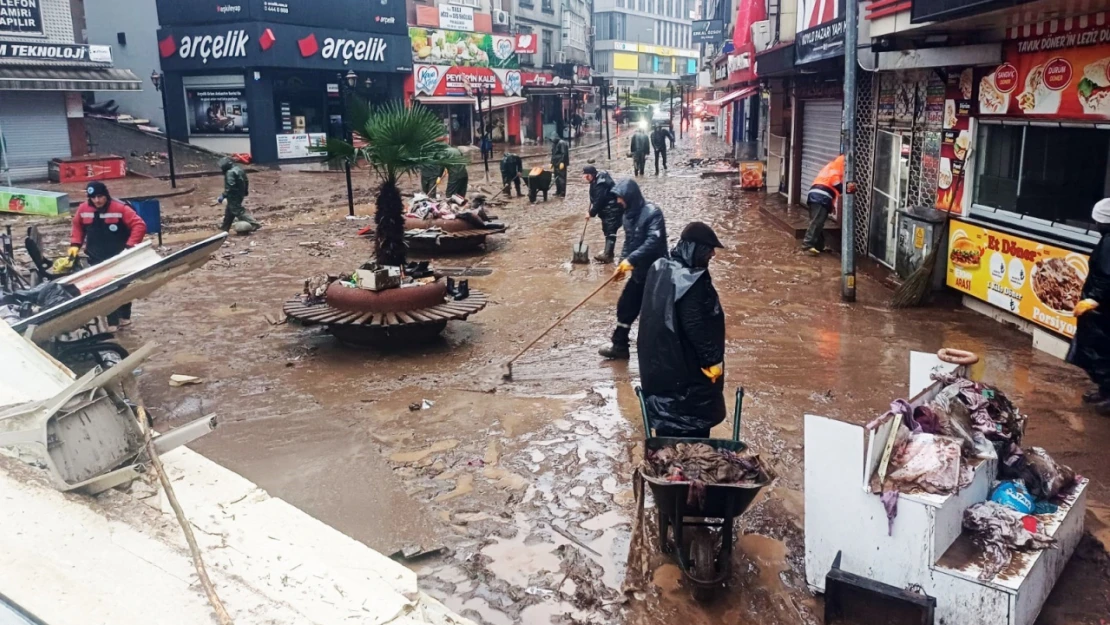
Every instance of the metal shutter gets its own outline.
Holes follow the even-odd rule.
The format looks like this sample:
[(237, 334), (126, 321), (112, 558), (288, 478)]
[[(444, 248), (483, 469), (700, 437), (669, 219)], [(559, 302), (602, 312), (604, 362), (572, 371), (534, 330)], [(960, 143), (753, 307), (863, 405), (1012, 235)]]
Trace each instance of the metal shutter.
[[(71, 153), (64, 92), (36, 92), (0, 91), (0, 129), (6, 149), (6, 158), (12, 181), (42, 180), (48, 178), (48, 163), (52, 158), (69, 157)], [(6, 176), (0, 172), (0, 180), (6, 181)]]
[(842, 101), (803, 101), (802, 155), (801, 164), (801, 192), (803, 201), (812, 183), (822, 168), (840, 154), (840, 146), (843, 105)]

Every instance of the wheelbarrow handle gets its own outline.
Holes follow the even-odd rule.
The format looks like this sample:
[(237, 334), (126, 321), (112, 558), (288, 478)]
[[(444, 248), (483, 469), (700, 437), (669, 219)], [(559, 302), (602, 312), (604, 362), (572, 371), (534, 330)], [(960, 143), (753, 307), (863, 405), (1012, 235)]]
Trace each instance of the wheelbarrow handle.
[(635, 386), (634, 389), (639, 402), (645, 433), (645, 438), (652, 438), (652, 432), (647, 413), (643, 391), (641, 386)]
[(736, 393), (736, 399), (734, 413), (734, 420), (732, 438), (733, 442), (739, 442), (740, 438), (739, 437), (741, 425), (743, 400), (745, 392), (743, 387), (738, 387)]

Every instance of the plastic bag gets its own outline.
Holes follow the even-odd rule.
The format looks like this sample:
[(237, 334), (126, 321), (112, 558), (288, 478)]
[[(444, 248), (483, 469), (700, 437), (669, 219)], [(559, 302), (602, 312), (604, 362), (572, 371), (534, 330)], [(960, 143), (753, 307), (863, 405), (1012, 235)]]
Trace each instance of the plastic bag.
[(1000, 504), (1004, 505), (1024, 514), (1029, 514), (1033, 513), (1035, 506), (1033, 498), (1023, 482), (1019, 480), (1001, 482), (995, 489), (991, 495), (990, 500)]

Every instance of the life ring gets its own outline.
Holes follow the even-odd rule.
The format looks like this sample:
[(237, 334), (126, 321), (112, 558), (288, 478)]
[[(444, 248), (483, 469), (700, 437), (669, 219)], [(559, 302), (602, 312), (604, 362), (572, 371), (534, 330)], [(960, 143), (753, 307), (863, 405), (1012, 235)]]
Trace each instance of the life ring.
[(326, 301), (332, 308), (354, 312), (405, 312), (438, 306), (444, 303), (447, 292), (446, 282), (437, 281), (432, 283), (412, 287), (387, 289), (382, 291), (374, 291), (343, 286), (338, 282), (333, 282), (326, 291)]
[(943, 362), (950, 364), (965, 366), (970, 366), (979, 362), (979, 356), (973, 352), (950, 348), (942, 348), (937, 353), (937, 357)]
[(439, 219), (423, 220), (411, 218), (405, 218), (405, 230), (438, 228), (445, 232), (455, 232), (473, 229), (476, 227), (462, 219)]

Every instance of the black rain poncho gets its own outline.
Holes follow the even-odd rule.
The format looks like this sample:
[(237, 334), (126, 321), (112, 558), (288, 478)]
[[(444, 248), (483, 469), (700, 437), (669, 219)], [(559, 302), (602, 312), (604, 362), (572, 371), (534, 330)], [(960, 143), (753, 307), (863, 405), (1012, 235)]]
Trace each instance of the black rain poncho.
[(646, 280), (637, 346), (646, 410), (651, 426), (674, 436), (708, 429), (722, 422), (726, 416), (723, 375), (713, 384), (700, 369), (723, 363), (725, 344), (725, 319), (719, 298), (706, 267), (712, 250), (708, 246), (681, 240), (668, 258), (661, 258), (652, 265)]
[(617, 233), (622, 225), (623, 210), (617, 202), (613, 190), (616, 184), (608, 171), (598, 171), (590, 185), (590, 198), (591, 206), (589, 212), (590, 217), (600, 217), (603, 223), (603, 230), (607, 235)]
[(1075, 335), (1066, 361), (1083, 369), (1100, 388), (1105, 393), (1110, 391), (1110, 234), (1103, 234), (1091, 255), (1089, 261), (1089, 272), (1082, 290), (1082, 299), (1094, 299), (1099, 303), (1099, 307), (1086, 313), (1078, 318)]

